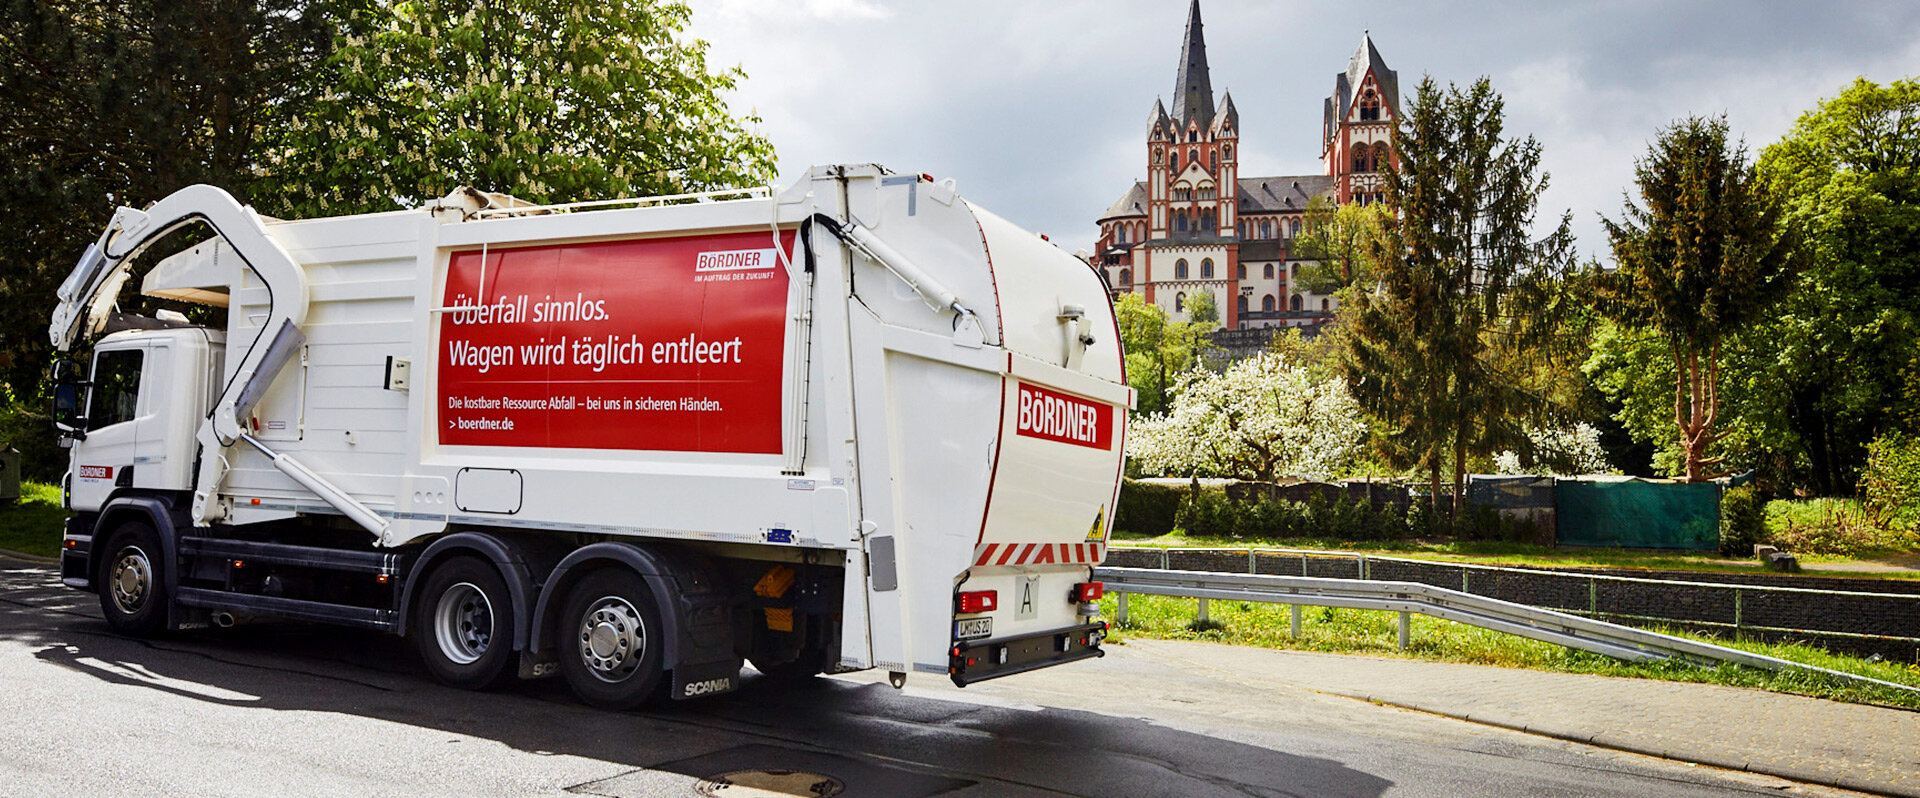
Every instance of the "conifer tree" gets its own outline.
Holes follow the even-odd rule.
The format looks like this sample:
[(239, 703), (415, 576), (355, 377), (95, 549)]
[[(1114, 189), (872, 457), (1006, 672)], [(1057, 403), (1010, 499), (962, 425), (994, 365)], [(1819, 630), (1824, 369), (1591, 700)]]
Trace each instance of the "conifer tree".
[(1465, 90), (1450, 85), (1444, 92), (1428, 77), (1394, 128), (1396, 162), (1388, 164), (1386, 196), (1396, 215), (1386, 218), (1374, 258), (1376, 286), (1354, 292), (1345, 369), (1353, 395), (1373, 423), (1380, 452), (1390, 466), (1426, 470), (1438, 507), (1442, 470), (1451, 465), (1455, 509), (1461, 505), (1466, 461), (1508, 450), (1531, 452), (1527, 428), (1553, 415), (1551, 398), (1531, 388), (1525, 366), (1535, 353), (1543, 353), (1569, 303), (1555, 288), (1570, 272), (1572, 239), (1568, 214), (1545, 239), (1531, 239), (1534, 216), (1548, 177), (1539, 171), (1540, 146), (1532, 137), (1510, 142), (1504, 135), (1502, 100), (1484, 77)]
[(1658, 331), (1671, 351), (1677, 369), (1672, 410), (1684, 456), (1684, 474), (1689, 483), (1710, 479), (1708, 469), (1719, 462), (1707, 452), (1717, 435), (1722, 341), (1751, 322), (1787, 292), (1798, 257), (1780, 220), (1780, 204), (1750, 163), (1744, 146), (1729, 141), (1726, 120), (1691, 117), (1661, 131), (1646, 157), (1636, 163), (1636, 181), (1644, 208), (1628, 200), (1620, 221), (1603, 219), (1619, 269), (1598, 279), (1599, 310), (1625, 325)]

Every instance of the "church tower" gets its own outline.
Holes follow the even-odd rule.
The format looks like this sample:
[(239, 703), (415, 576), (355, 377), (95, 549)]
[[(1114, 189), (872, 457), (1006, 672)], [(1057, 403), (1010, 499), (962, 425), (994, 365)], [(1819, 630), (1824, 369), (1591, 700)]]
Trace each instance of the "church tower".
[(1235, 325), (1233, 276), (1237, 270), (1236, 223), (1238, 117), (1229, 93), (1216, 110), (1210, 79), (1199, 0), (1192, 0), (1177, 68), (1171, 112), (1156, 99), (1148, 130), (1147, 245), (1144, 282), (1149, 284), (1148, 298), (1183, 319), (1188, 295), (1210, 292), (1224, 324)]
[(1370, 33), (1363, 33), (1363, 40), (1343, 72), (1336, 73), (1334, 91), (1324, 104), (1323, 158), (1326, 174), (1335, 178), (1337, 201), (1342, 204), (1353, 202), (1367, 204), (1384, 200), (1385, 185), (1383, 173), (1394, 156), (1391, 150), (1391, 134), (1399, 109), (1398, 74), (1387, 67), (1371, 40)]

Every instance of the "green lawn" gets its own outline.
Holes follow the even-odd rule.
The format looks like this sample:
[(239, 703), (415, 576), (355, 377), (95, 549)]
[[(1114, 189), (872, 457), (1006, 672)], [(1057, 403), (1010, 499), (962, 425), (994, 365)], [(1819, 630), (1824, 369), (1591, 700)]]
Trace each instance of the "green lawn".
[(63, 523), (68, 513), (61, 507), (59, 486), (28, 482), (22, 484), (20, 499), (14, 503), (0, 506), (0, 549), (48, 557), (57, 556), (63, 532)]
[[(1776, 672), (1730, 665), (1709, 668), (1678, 662), (1631, 663), (1458, 623), (1416, 615), (1412, 617), (1410, 649), (1398, 650), (1397, 616), (1388, 612), (1312, 607), (1302, 607), (1302, 638), (1291, 640), (1288, 608), (1275, 604), (1211, 601), (1208, 624), (1197, 628), (1195, 599), (1136, 595), (1129, 597), (1129, 625), (1115, 627), (1111, 642), (1123, 645), (1128, 637), (1205, 640), (1278, 649), (1410, 658), (1567, 672), (1732, 685), (1846, 701), (1920, 709), (1920, 664), (1865, 660), (1832, 654), (1809, 646), (1732, 641), (1655, 629), (1769, 656), (1911, 686), (1914, 690), (1862, 685), (1805, 670)], [(1100, 603), (1104, 616), (1116, 619), (1117, 598), (1111, 593)]]
[[(1516, 565), (1546, 567), (1590, 567), (1754, 573), (1764, 570), (1757, 560), (1731, 561), (1712, 552), (1550, 547), (1516, 543), (1484, 541), (1349, 541), (1325, 539), (1239, 539), (1218, 537), (1188, 536), (1179, 531), (1156, 537), (1129, 537), (1123, 533), (1114, 535), (1113, 544), (1123, 546), (1223, 548), (1277, 548), (1378, 553), (1409, 558), (1490, 565)], [(1920, 572), (1849, 571), (1843, 570), (1819, 570), (1818, 576), (1920, 579)], [(1860, 558), (1817, 555), (1801, 556), (1801, 563), (1850, 563)]]

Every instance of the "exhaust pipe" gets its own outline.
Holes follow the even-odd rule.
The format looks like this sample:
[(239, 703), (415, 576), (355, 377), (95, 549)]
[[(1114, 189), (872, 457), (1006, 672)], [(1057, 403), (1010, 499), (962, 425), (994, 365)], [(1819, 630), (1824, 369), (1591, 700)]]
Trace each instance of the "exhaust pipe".
[(232, 613), (221, 611), (213, 614), (212, 621), (219, 628), (231, 628), (236, 625), (236, 620)]

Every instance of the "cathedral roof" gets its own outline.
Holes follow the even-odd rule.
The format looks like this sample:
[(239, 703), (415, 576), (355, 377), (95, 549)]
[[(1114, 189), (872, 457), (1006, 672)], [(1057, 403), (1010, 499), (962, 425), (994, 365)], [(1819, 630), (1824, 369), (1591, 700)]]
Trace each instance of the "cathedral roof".
[(1240, 215), (1304, 210), (1311, 199), (1315, 197), (1333, 198), (1336, 189), (1335, 178), (1325, 175), (1240, 178), (1237, 182), (1237, 210)]
[(1101, 215), (1097, 221), (1104, 221), (1108, 219), (1132, 216), (1145, 216), (1148, 201), (1147, 184), (1143, 181), (1133, 184), (1127, 192)]
[[(1236, 206), (1239, 215), (1303, 211), (1312, 198), (1321, 197), (1332, 200), (1336, 187), (1334, 177), (1323, 175), (1305, 175), (1241, 178), (1237, 181)], [(1147, 184), (1143, 181), (1135, 183), (1099, 217), (1098, 221), (1131, 217), (1144, 217), (1147, 213), (1148, 197)]]
[(1176, 79), (1171, 116), (1184, 128), (1189, 120), (1196, 120), (1200, 129), (1205, 130), (1211, 127), (1215, 112), (1211, 88), (1198, 0), (1192, 0)]

